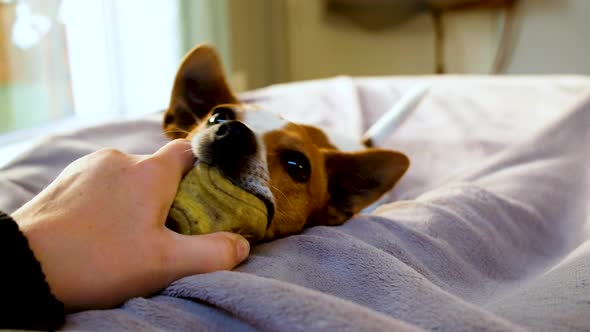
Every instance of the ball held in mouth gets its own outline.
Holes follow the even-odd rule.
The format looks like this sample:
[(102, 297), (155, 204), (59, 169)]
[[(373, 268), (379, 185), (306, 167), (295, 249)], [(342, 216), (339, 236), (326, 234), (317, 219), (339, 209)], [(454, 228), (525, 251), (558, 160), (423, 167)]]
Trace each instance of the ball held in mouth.
[(204, 234), (223, 231), (231, 232), (240, 234), (253, 243), (263, 238), (267, 228), (268, 216), (267, 206), (261, 199), (234, 184), (227, 178), (222, 175), (218, 169), (203, 163), (196, 163), (195, 167), (186, 174), (181, 182), (167, 219), (167, 227), (181, 234), (189, 235)]

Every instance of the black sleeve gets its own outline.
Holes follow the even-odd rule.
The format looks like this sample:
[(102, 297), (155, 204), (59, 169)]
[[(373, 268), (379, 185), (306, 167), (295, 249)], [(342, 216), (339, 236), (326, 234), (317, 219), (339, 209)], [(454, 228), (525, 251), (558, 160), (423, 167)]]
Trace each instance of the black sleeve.
[(64, 306), (52, 294), (43, 274), (40, 263), (36, 259), (28, 244), (26, 237), (20, 232), (18, 226), (10, 216), (0, 212), (0, 264), (2, 268), (0, 274), (0, 329), (55, 330), (63, 324), (65, 319)]

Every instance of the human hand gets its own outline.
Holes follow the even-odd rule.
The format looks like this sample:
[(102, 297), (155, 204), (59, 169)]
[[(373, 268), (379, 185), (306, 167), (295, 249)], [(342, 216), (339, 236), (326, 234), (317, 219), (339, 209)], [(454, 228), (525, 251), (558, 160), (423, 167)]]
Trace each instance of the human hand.
[(193, 236), (182, 235), (165, 228), (165, 221), (182, 176), (191, 168), (194, 160), (189, 141), (177, 140), (171, 142), (152, 155), (146, 156), (129, 155), (115, 150), (101, 150), (73, 162), (44, 190), (12, 215), (27, 238), (30, 246), (41, 265), (53, 294), (70, 310), (112, 307), (132, 297), (146, 295), (158, 291), (173, 281), (184, 276), (232, 268), (245, 259), (249, 252), (249, 244), (242, 236), (229, 233), (217, 233)]

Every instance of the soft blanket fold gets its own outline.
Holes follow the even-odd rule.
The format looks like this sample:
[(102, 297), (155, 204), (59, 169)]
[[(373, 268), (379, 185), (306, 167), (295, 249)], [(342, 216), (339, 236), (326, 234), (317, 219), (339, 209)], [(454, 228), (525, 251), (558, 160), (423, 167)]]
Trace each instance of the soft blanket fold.
[[(590, 81), (578, 78), (523, 79), (450, 78), (433, 80), (433, 91), (391, 141), (391, 147), (407, 152), (413, 164), (406, 178), (373, 213), (358, 216), (339, 227), (313, 227), (302, 234), (256, 246), (247, 261), (235, 270), (187, 277), (173, 283), (158, 296), (133, 299), (113, 310), (83, 312), (68, 316), (65, 329), (100, 330), (233, 330), (306, 331), (317, 330), (354, 331), (408, 331), (425, 330), (448, 331), (590, 331), (590, 238), (587, 227), (590, 222)], [(337, 79), (281, 86), (246, 94), (242, 97), (286, 110), (286, 114), (296, 114), (295, 106), (305, 106), (306, 114), (313, 114), (312, 120), (340, 130), (359, 133), (383, 113), (405, 88), (417, 81), (413, 79)], [(21, 184), (29, 192), (40, 191), (18, 172), (50, 180), (54, 169), (40, 171), (34, 151), (0, 172), (0, 192)], [(2, 208), (16, 206), (32, 194), (22, 194), (22, 200), (1, 200)], [(152, 120), (146, 120), (143, 133), (152, 133)], [(341, 119), (358, 119), (357, 128)], [(133, 152), (146, 147), (138, 145), (128, 149)], [(305, 102), (290, 104), (305, 95)], [(53, 141), (64, 145), (65, 137)], [(340, 110), (342, 116), (330, 116)], [(85, 141), (77, 133), (72, 137)]]

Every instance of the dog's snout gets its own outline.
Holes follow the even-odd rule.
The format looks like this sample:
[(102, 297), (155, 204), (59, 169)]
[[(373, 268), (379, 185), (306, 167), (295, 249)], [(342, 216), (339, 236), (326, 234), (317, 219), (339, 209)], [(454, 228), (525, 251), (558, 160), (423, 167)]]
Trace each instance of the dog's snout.
[(231, 139), (233, 135), (233, 137), (238, 137), (243, 134), (243, 130), (245, 126), (241, 122), (235, 121), (227, 121), (219, 125), (216, 132), (216, 139), (218, 140), (227, 139)]
[(229, 135), (229, 125), (225, 123), (222, 123), (218, 128), (216, 132), (216, 139), (220, 140), (224, 138)]
[(246, 125), (239, 121), (227, 121), (220, 124), (215, 133), (215, 142), (216, 148), (222, 149), (224, 153), (230, 153), (235, 155), (246, 156), (255, 154), (257, 150), (257, 144), (255, 135)]

